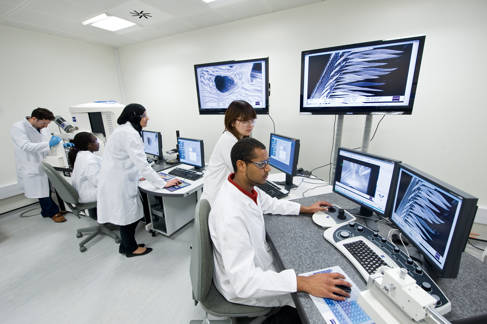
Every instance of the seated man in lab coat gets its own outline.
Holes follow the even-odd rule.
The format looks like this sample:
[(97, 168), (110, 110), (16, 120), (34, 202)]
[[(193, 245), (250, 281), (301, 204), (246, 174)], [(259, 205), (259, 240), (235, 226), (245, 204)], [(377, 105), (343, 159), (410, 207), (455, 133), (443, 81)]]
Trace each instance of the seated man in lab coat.
[(338, 273), (318, 274), (309, 277), (297, 276), (293, 269), (288, 269), (278, 272), (273, 264), (273, 257), (266, 241), (265, 225), (263, 213), (296, 215), (303, 213), (312, 213), (326, 209), (329, 203), (321, 201), (309, 206), (302, 206), (297, 203), (273, 198), (254, 186), (265, 182), (270, 170), (268, 163), (268, 154), (263, 144), (254, 138), (245, 138), (238, 141), (231, 150), (231, 159), (235, 173), (230, 175), (219, 191), (209, 216), (209, 230), (214, 247), (215, 279), (216, 287), (228, 301), (241, 304), (269, 307), (282, 307), (278, 313), (266, 319), (265, 323), (300, 323), (290, 294), (299, 291), (308, 293), (318, 297), (331, 298), (337, 300), (345, 300), (344, 296), (350, 296), (335, 285), (351, 286), (344, 280), (344, 276)]
[(12, 126), (10, 134), (14, 145), (14, 149), (18, 182), (23, 188), (26, 197), (39, 199), (42, 216), (51, 218), (54, 222), (58, 223), (66, 221), (55, 202), (51, 199), (48, 177), (41, 167), (41, 163), (50, 152), (50, 148), (60, 144), (61, 137), (50, 135), (47, 127), (54, 118), (53, 113), (47, 109), (43, 108), (35, 108), (30, 116), (18, 122)]

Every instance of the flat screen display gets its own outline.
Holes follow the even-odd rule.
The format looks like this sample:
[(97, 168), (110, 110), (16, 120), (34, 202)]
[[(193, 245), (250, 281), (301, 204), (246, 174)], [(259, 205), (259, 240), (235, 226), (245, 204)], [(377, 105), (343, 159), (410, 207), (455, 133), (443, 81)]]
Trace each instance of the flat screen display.
[(462, 205), (462, 197), (456, 195), (444, 189), (436, 183), (418, 175), (401, 166), (399, 169), (398, 181), (395, 190), (395, 200), (391, 219), (410, 239), (439, 269), (443, 269), (454, 234)]
[(269, 164), (274, 167), (282, 171), (287, 174), (292, 175), (296, 169), (297, 161), (296, 141), (295, 139), (282, 136), (274, 134), (271, 134), (270, 138), (269, 155)]
[(263, 114), (268, 113), (268, 58), (255, 59), (238, 61), (231, 61), (194, 65), (199, 109), (200, 114), (223, 114), (231, 102), (235, 100), (243, 100), (248, 102), (255, 110), (257, 114)]
[(300, 112), (316, 114), (354, 114), (385, 113), (411, 114), (415, 96), (424, 44), (425, 36), (363, 43), (320, 49), (302, 52), (301, 90), (300, 99)]
[(389, 209), (391, 192), (391, 185), (394, 178), (394, 174), (396, 166), (396, 161), (391, 160), (356, 151), (340, 148), (338, 152), (334, 184), (334, 191), (349, 199), (382, 215), (386, 215)]
[(144, 150), (146, 154), (154, 155), (155, 156), (162, 156), (162, 151), (161, 153), (162, 148), (161, 146), (162, 141), (161, 134), (160, 132), (146, 131), (142, 131), (142, 135), (144, 146)]
[(177, 140), (178, 142), (178, 149), (179, 159), (180, 163), (182, 163), (194, 166), (201, 169), (204, 165), (204, 161), (203, 140), (191, 139), (179, 137)]

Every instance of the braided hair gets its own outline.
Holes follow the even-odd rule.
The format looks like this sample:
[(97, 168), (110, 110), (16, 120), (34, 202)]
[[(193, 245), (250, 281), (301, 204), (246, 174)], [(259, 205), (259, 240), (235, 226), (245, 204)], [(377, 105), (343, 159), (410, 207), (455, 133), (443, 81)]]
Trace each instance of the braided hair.
[(71, 168), (73, 168), (77, 155), (79, 151), (88, 151), (88, 145), (94, 141), (94, 135), (88, 132), (81, 132), (77, 134), (76, 134), (72, 142), (74, 145), (70, 150), (68, 154), (68, 162)]

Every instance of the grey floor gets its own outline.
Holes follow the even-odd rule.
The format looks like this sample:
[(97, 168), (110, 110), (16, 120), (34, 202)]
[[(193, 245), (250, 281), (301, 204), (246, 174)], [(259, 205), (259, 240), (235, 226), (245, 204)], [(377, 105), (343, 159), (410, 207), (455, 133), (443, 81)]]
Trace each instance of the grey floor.
[(19, 213), (33, 206), (16, 211), (0, 215), (0, 323), (145, 323), (188, 323), (192, 319), (204, 319), (204, 311), (198, 306), (194, 306), (191, 296), (191, 286), (189, 274), (190, 251), (189, 247), (192, 235), (192, 223), (169, 238), (160, 235), (153, 237), (143, 229), (143, 225), (138, 227), (136, 237), (139, 243), (145, 243), (155, 250), (147, 256), (127, 258), (118, 253), (118, 247), (110, 237), (103, 237), (87, 245), (88, 251), (80, 254), (75, 229), (92, 225), (89, 219), (79, 219), (69, 213), (67, 222), (58, 224), (38, 216), (20, 219)]
[[(93, 225), (89, 219), (79, 219), (68, 213), (66, 223), (57, 224), (39, 215), (27, 218), (20, 218), (19, 214), (32, 206), (5, 214), (0, 216), (0, 323), (28, 323), (45, 324), (58, 323), (145, 323), (188, 323), (192, 319), (202, 319), (205, 312), (198, 306), (194, 306), (191, 296), (191, 286), (189, 274), (190, 251), (189, 247), (192, 235), (192, 223), (169, 238), (160, 235), (153, 237), (143, 229), (143, 225), (138, 227), (136, 239), (155, 249), (150, 255), (128, 259), (118, 253), (118, 247), (110, 237), (102, 237), (89, 243), (87, 252), (80, 253), (78, 247), (79, 240), (74, 237), (77, 228)], [(472, 231), (482, 234), (481, 238), (487, 239), (487, 225), (475, 224)], [(479, 258), (483, 252), (468, 244), (466, 251)], [(477, 247), (485, 247), (485, 242), (471, 241)]]

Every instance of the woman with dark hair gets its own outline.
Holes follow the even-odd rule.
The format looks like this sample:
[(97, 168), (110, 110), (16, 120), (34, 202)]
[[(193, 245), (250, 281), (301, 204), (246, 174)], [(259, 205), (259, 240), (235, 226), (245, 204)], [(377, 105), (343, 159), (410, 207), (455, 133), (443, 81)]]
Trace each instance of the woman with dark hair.
[(143, 209), (141, 200), (138, 193), (138, 185), (139, 179), (144, 178), (157, 188), (169, 187), (181, 183), (177, 178), (166, 182), (153, 170), (147, 161), (141, 136), (141, 130), (146, 126), (149, 119), (145, 108), (139, 104), (130, 104), (125, 107), (117, 121), (119, 125), (109, 137), (105, 146), (98, 183), (97, 199), (98, 223), (112, 223), (120, 226), (121, 241), (119, 251), (129, 257), (144, 255), (149, 253), (153, 249), (146, 247), (142, 244), (138, 245), (135, 239), (135, 230), (138, 222), (143, 216)]
[(234, 172), (231, 161), (230, 154), (233, 145), (240, 139), (250, 136), (255, 124), (256, 112), (248, 102), (241, 100), (231, 102), (225, 113), (224, 122), (225, 129), (216, 144), (210, 157), (209, 164), (205, 173), (202, 199), (207, 199), (211, 207), (220, 188), (229, 175)]
[(77, 133), (71, 143), (75, 145), (70, 150), (68, 156), (68, 163), (73, 169), (71, 176), (71, 182), (73, 186), (77, 191), (79, 195), (79, 201), (83, 203), (93, 202), (96, 201), (96, 197), (98, 178), (101, 166), (101, 157), (93, 153), (99, 150), (99, 144), (97, 138), (91, 133), (85, 132)]

